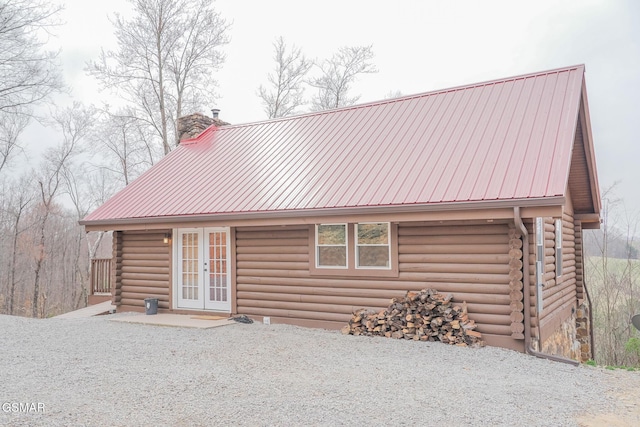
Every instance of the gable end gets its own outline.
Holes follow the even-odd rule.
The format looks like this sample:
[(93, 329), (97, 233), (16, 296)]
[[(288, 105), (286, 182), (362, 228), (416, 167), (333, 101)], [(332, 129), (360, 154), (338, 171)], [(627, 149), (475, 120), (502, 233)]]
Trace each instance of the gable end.
[(584, 214), (594, 213), (594, 205), (592, 195), (592, 186), (589, 177), (589, 173), (583, 138), (582, 123), (581, 117), (579, 116), (573, 145), (570, 172), (569, 174), (568, 185), (572, 200), (575, 213)]

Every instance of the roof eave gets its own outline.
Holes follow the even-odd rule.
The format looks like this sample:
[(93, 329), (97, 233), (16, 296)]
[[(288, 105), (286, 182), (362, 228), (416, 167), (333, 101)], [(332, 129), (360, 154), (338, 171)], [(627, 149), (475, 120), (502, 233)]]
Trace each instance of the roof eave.
[(600, 217), (599, 213), (591, 213), (589, 214), (575, 214), (574, 219), (580, 221), (583, 229), (599, 229), (602, 220)]
[(512, 208), (516, 206), (523, 208), (534, 207), (563, 206), (567, 199), (563, 196), (500, 200), (460, 202), (453, 202), (425, 204), (371, 206), (276, 211), (246, 212), (211, 214), (177, 215), (171, 216), (93, 220), (81, 220), (78, 224), (96, 229), (112, 230), (124, 225), (163, 224), (171, 225), (175, 223), (237, 220), (250, 219), (254, 220), (259, 219), (267, 220), (277, 218), (297, 218), (325, 216), (330, 217), (335, 216), (408, 213), (421, 212), (438, 212), (465, 211), (477, 209), (491, 209)]

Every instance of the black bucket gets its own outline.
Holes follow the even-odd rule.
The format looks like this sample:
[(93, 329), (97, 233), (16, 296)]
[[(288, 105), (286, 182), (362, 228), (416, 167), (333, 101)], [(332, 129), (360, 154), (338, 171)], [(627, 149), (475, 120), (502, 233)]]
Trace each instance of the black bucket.
[(157, 314), (158, 304), (158, 299), (156, 298), (147, 298), (144, 300), (145, 304), (145, 311), (146, 315), (153, 315)]

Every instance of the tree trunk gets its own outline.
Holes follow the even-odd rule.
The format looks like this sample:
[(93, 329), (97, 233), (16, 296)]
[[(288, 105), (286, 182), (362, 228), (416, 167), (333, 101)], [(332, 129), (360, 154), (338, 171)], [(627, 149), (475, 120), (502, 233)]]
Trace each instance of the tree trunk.
[(16, 220), (14, 226), (13, 240), (12, 245), (11, 264), (9, 276), (10, 289), (9, 296), (9, 300), (8, 313), (13, 316), (14, 308), (15, 291), (16, 283), (15, 277), (16, 267), (17, 242), (19, 231), (19, 223), (21, 215), (21, 211), (19, 211), (16, 217)]
[[(85, 278), (84, 278), (81, 266), (82, 238), (82, 234), (79, 234), (76, 243), (77, 243), (76, 248), (74, 255), (75, 259), (73, 263), (74, 267), (74, 270), (72, 274), (72, 288), (71, 303), (73, 306), (69, 309), (77, 309), (77, 306), (75, 304), (75, 291), (78, 287), (79, 284), (81, 288), (85, 288)], [(88, 269), (90, 270), (90, 260)]]
[(45, 205), (46, 210), (44, 216), (40, 225), (40, 236), (38, 252), (38, 256), (36, 261), (34, 285), (34, 291), (32, 303), (32, 317), (38, 317), (38, 309), (40, 290), (40, 282), (41, 276), (42, 266), (44, 259), (44, 255), (45, 233), (46, 223), (48, 218), (49, 212), (49, 206)]
[(162, 53), (161, 44), (162, 28), (164, 24), (162, 21), (162, 15), (160, 14), (156, 35), (156, 43), (158, 66), (158, 86), (159, 108), (161, 116), (162, 136), (164, 153), (165, 155), (169, 153), (171, 149), (168, 142), (166, 109), (165, 107), (164, 90), (164, 82), (163, 71), (164, 61)]
[[(177, 128), (177, 123), (178, 119), (182, 116), (182, 92), (183, 92), (181, 88), (178, 88), (177, 104), (176, 115), (176, 126)], [(175, 146), (178, 146), (180, 142), (180, 135), (177, 129), (176, 128), (175, 134)]]

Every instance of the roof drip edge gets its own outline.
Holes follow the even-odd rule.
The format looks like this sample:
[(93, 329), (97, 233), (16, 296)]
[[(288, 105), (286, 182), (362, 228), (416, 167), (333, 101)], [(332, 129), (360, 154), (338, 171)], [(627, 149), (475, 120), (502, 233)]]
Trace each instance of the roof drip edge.
[(442, 204), (427, 204), (363, 207), (330, 208), (280, 211), (249, 212), (185, 215), (154, 217), (131, 218), (79, 221), (80, 225), (92, 226), (146, 224), (206, 221), (216, 221), (248, 219), (290, 218), (295, 217), (329, 216), (338, 216), (360, 214), (384, 214), (422, 212), (438, 212), (462, 210), (511, 208), (516, 206), (523, 207), (542, 207), (562, 205), (566, 202), (565, 196), (554, 196), (556, 197), (502, 200), (440, 203)]

